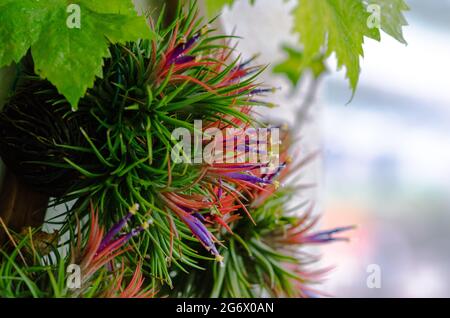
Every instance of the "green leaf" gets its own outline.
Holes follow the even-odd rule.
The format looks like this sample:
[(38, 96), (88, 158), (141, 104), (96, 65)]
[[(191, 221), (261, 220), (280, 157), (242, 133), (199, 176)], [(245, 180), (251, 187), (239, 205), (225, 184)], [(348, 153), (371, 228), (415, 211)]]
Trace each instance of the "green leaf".
[(231, 7), (233, 5), (234, 1), (235, 0), (205, 0), (205, 3), (207, 10), (208, 15), (211, 16), (215, 15), (226, 5)]
[(278, 64), (273, 68), (273, 72), (277, 74), (281, 74), (286, 76), (291, 82), (295, 87), (302, 77), (306, 68), (310, 70), (315, 78), (317, 78), (322, 74), (327, 71), (327, 69), (324, 63), (324, 58), (322, 54), (310, 61), (309, 65), (304, 68), (304, 57), (303, 52), (299, 50), (289, 46), (284, 46), (283, 49), (288, 55), (288, 57), (282, 63)]
[(407, 44), (407, 43), (403, 35), (403, 26), (407, 26), (408, 23), (403, 14), (404, 11), (409, 11), (409, 7), (404, 0), (371, 0), (370, 4), (380, 5), (379, 6), (381, 18), (381, 29), (388, 34), (403, 44)]
[(12, 0), (0, 0), (0, 39), (1, 43), (0, 50), (0, 67), (8, 65), (12, 62), (19, 62), (21, 58), (25, 55), (30, 46), (39, 39), (42, 29), (42, 21), (48, 21), (49, 9), (54, 1), (49, 1), (49, 5), (45, 6), (38, 2), (31, 0), (16, 1)]
[[(235, 0), (205, 0), (206, 9), (207, 9), (208, 16), (213, 16), (219, 13), (221, 9), (225, 6), (229, 6), (230, 7), (234, 4)], [(256, 0), (248, 0), (252, 5), (254, 4)]]
[(363, 49), (364, 35), (379, 41), (380, 37), (379, 30), (375, 28), (371, 29), (367, 26), (367, 21), (370, 15), (361, 1), (349, 0), (302, 0), (294, 11), (295, 23), (295, 29), (300, 35), (300, 39), (304, 46), (304, 66), (308, 65), (315, 58), (323, 51), (327, 57), (335, 52), (338, 63), (338, 68), (345, 67), (347, 71), (346, 75), (350, 82), (350, 86), (354, 92), (358, 82), (360, 70), (360, 57), (363, 56)]
[[(402, 43), (407, 44), (403, 36), (402, 27), (408, 24), (403, 15), (403, 11), (410, 10), (404, 0), (297, 0), (297, 6), (293, 12), (295, 22), (294, 31), (299, 33), (301, 42), (304, 47), (304, 52), (302, 57), (290, 55), (286, 61), (275, 68), (275, 72), (286, 74), (295, 85), (301, 77), (305, 68), (319, 67), (316, 71), (320, 72), (320, 66), (317, 62), (318, 56), (323, 55), (328, 56), (335, 52), (338, 63), (338, 68), (346, 67), (346, 76), (354, 93), (358, 82), (360, 71), (360, 59), (363, 55), (363, 44), (365, 36), (380, 41), (380, 28), (370, 28), (367, 21), (371, 18), (370, 5), (380, 5), (380, 24), (382, 30)], [(215, 14), (224, 6), (233, 4), (235, 0), (205, 0), (209, 15)], [(256, 0), (250, 0), (252, 4)]]
[(70, 2), (80, 6), (80, 28), (69, 28), (66, 22), (72, 12), (67, 12), (68, 4), (67, 0), (51, 0), (45, 1), (26, 0), (20, 1), (0, 0), (0, 19), (3, 23), (0, 27), (0, 40), (3, 44), (0, 50), (0, 67), (20, 60), (31, 46), (31, 48), (37, 74), (53, 83), (61, 94), (65, 96), (72, 106), (76, 108), (79, 100), (85, 93), (88, 88), (93, 86), (96, 77), (102, 77), (103, 59), (109, 56), (108, 43), (122, 43), (136, 40), (140, 38), (150, 38), (154, 35), (150, 30), (143, 16), (138, 16), (135, 10), (131, 0), (78, 0)]

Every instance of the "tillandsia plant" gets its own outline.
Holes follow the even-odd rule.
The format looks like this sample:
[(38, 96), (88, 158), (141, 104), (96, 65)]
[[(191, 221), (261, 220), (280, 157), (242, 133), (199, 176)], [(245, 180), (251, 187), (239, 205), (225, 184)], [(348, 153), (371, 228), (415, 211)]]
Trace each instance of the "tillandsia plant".
[[(306, 162), (294, 163), (290, 157), (292, 142), (289, 129), (265, 122), (257, 114), (254, 108), (273, 106), (264, 99), (273, 89), (258, 82), (258, 76), (265, 68), (254, 64), (254, 59), (243, 60), (231, 44), (235, 37), (217, 34), (211, 26), (214, 20), (206, 22), (200, 18), (196, 2), (192, 1), (178, 8), (174, 21), (167, 26), (163, 21), (164, 13), (155, 18), (148, 15), (149, 36), (130, 42), (110, 41), (101, 74), (77, 104), (77, 108), (49, 81), (40, 76), (34, 54), (28, 54), (18, 63), (14, 92), (0, 115), (0, 155), (10, 169), (29, 186), (52, 197), (49, 206), (65, 206), (65, 212), (45, 222), (59, 226), (58, 232), (46, 234), (38, 228), (15, 234), (2, 222), (7, 238), (0, 260), (0, 296), (45, 297), (128, 297), (175, 296), (248, 297), (265, 295), (306, 297), (319, 294), (309, 285), (319, 281), (325, 271), (308, 268), (315, 259), (300, 250), (304, 245), (342, 240), (337, 234), (350, 228), (342, 228), (315, 233), (313, 227), (318, 221), (311, 213), (289, 208), (290, 198), (300, 190), (295, 185), (289, 186), (286, 178), (303, 167)], [(66, 275), (66, 268), (73, 268), (79, 275), (73, 283)], [(261, 137), (256, 142), (248, 135)]]
[[(202, 263), (206, 270), (195, 270), (187, 274), (178, 271), (174, 279), (175, 288), (166, 292), (176, 297), (278, 297), (317, 297), (326, 295), (313, 285), (320, 283), (331, 268), (318, 269), (314, 266), (319, 258), (304, 249), (307, 245), (322, 244), (338, 241), (348, 241), (347, 237), (339, 234), (353, 228), (352, 226), (337, 228), (331, 230), (319, 231), (313, 230), (320, 218), (312, 213), (314, 205), (307, 201), (292, 205), (292, 198), (308, 186), (299, 182), (300, 178), (297, 174), (314, 158), (315, 153), (300, 161), (294, 162), (290, 155), (291, 148), (289, 131), (285, 127), (282, 132), (280, 155), (281, 164), (275, 173), (270, 175), (258, 174), (253, 176), (252, 181), (264, 180), (266, 186), (262, 188), (247, 187), (245, 193), (248, 204), (246, 209), (250, 217), (244, 217), (237, 222), (231, 217), (229, 226), (224, 227), (220, 237), (228, 244), (218, 248), (224, 259), (222, 263)], [(223, 208), (229, 209), (232, 202)], [(194, 286), (202, 286), (201, 290)]]
[[(63, 251), (57, 248), (58, 244), (58, 233), (52, 234), (37, 231), (30, 228), (19, 234), (11, 233), (1, 221), (10, 241), (7, 249), (0, 250), (2, 259), (0, 266), (0, 297), (59, 297), (90, 297), (127, 298), (151, 298), (156, 293), (144, 285), (145, 280), (141, 269), (142, 263), (138, 262), (133, 270), (122, 255), (130, 248), (125, 246), (130, 239), (139, 234), (145, 227), (141, 226), (121, 235), (117, 235), (130, 219), (124, 219), (117, 223), (107, 232), (98, 224), (98, 213), (91, 208), (89, 234), (87, 238), (82, 235), (80, 224), (75, 227), (75, 231), (70, 232), (70, 246)], [(73, 271), (73, 275), (67, 277), (65, 273)], [(134, 213), (132, 208), (129, 213)]]

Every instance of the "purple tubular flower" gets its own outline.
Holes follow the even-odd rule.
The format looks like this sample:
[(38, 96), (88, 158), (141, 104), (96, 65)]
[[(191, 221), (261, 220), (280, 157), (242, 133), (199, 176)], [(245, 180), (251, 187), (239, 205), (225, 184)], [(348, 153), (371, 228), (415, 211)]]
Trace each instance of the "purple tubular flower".
[(335, 241), (348, 241), (348, 238), (338, 237), (334, 237), (335, 234), (350, 230), (356, 228), (353, 226), (349, 226), (345, 227), (341, 227), (330, 230), (322, 231), (315, 233), (305, 237), (304, 240), (305, 243), (325, 243)]
[(113, 238), (123, 229), (130, 220), (137, 212), (139, 210), (139, 206), (138, 204), (134, 204), (134, 205), (130, 207), (129, 211), (125, 217), (123, 218), (110, 229), (102, 240), (99, 246), (98, 252), (100, 252), (104, 250), (108, 244), (112, 242)]
[(128, 234), (125, 234), (121, 237), (124, 237), (125, 242), (130, 240), (131, 238), (136, 236), (138, 235), (146, 229), (148, 228), (148, 223), (144, 223), (144, 224), (138, 227), (131, 230)]
[(254, 148), (247, 145), (242, 145), (243, 144), (239, 145), (235, 145), (237, 146), (235, 147), (237, 151), (251, 152), (259, 154), (267, 154), (267, 152), (263, 150), (257, 149)]
[(168, 58), (167, 62), (168, 66), (170, 64), (176, 63), (176, 60), (181, 57), (194, 45), (195, 45), (200, 38), (200, 33), (197, 33), (191, 38), (186, 42), (181, 44), (177, 45), (171, 53), (169, 58)]
[(191, 62), (195, 60), (195, 56), (185, 55), (177, 58), (173, 61), (174, 64), (178, 64), (177, 65), (186, 63)]
[(211, 233), (207, 229), (203, 223), (197, 218), (190, 214), (186, 213), (181, 216), (182, 219), (192, 232), (207, 250), (211, 252), (216, 258), (216, 260), (221, 261), (223, 257), (219, 253), (213, 241)]
[(258, 56), (259, 55), (255, 55), (253, 56), (242, 63), (240, 63), (238, 67), (239, 69), (243, 69), (248, 65), (254, 61)]
[(138, 227), (133, 229), (128, 233), (120, 236), (113, 242), (119, 241), (123, 241), (123, 243), (125, 243), (129, 241), (132, 238), (139, 235), (141, 233), (149, 227), (152, 222), (149, 220)]
[(240, 169), (253, 170), (265, 167), (268, 165), (264, 163), (256, 164), (251, 163), (247, 164), (231, 165), (227, 168), (238, 169)]
[(195, 212), (192, 214), (198, 219), (203, 222), (207, 221), (206, 220), (201, 213)]
[(276, 171), (270, 174), (267, 174), (263, 175), (263, 178), (267, 178), (267, 179), (272, 181), (273, 179), (277, 177), (286, 166), (286, 163), (282, 163), (284, 164), (279, 165)]
[(102, 240), (99, 247), (98, 252), (101, 252), (125, 226), (128, 222), (133, 216), (134, 214), (130, 212), (128, 212), (128, 214), (117, 223), (110, 229)]
[(260, 71), (261, 70), (257, 68), (253, 68), (251, 69), (247, 69), (246, 72), (245, 76), (249, 76), (254, 74)]
[(194, 212), (193, 211), (193, 209), (181, 206), (179, 206), (179, 208), (188, 213)]
[(262, 178), (251, 175), (239, 173), (231, 172), (233, 173), (226, 173), (225, 176), (236, 180), (240, 180), (250, 182), (254, 184), (261, 183), (267, 184), (271, 184), (273, 182), (272, 181), (265, 178)]
[(276, 88), (258, 88), (260, 89), (255, 89), (250, 92), (249, 95), (258, 95), (268, 93), (274, 93), (276, 90)]
[(219, 200), (221, 199), (223, 194), (222, 183), (222, 178), (219, 177), (219, 186), (217, 196)]

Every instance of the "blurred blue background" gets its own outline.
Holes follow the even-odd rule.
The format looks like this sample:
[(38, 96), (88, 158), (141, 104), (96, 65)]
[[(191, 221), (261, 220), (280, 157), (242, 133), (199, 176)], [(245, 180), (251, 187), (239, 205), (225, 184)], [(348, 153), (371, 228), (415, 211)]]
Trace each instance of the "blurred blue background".
[[(301, 110), (309, 83), (307, 77), (294, 92), (285, 78), (266, 73), (266, 83), (282, 88), (274, 98), (281, 107), (265, 114), (288, 122), (298, 129), (304, 155), (315, 149), (322, 149), (322, 158), (307, 168), (304, 178), (317, 183), (317, 187), (304, 195), (320, 203), (318, 207), (319, 212), (324, 214), (322, 227), (331, 227), (355, 223), (359, 227), (350, 234), (352, 242), (333, 244), (321, 249), (323, 264), (336, 266), (321, 289), (337, 297), (450, 297), (450, 79), (450, 0), (406, 0), (412, 9), (406, 15), (410, 25), (404, 31), (409, 45), (405, 46), (384, 35), (381, 44), (367, 38), (360, 82), (356, 95), (350, 104), (346, 105), (352, 95), (342, 72), (335, 72), (336, 63), (332, 57), (329, 61), (330, 73), (322, 81), (314, 103), (307, 113), (307, 121), (299, 127), (295, 117)], [(260, 51), (259, 63), (275, 64), (285, 57), (280, 44), (297, 42), (295, 36), (291, 35), (292, 22), (289, 15), (292, 5), (281, 0), (259, 0), (253, 8), (245, 1), (240, 1), (230, 10), (226, 10), (222, 18), (224, 28), (243, 37), (239, 47), (248, 56)], [(380, 265), (381, 288), (369, 288), (366, 281), (369, 274), (367, 270), (370, 264)]]

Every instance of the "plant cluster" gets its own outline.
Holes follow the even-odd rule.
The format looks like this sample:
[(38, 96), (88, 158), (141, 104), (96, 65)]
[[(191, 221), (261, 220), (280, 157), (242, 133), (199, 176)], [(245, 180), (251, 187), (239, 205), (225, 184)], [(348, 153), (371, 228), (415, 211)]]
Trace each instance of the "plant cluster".
[[(310, 268), (317, 258), (304, 252), (304, 245), (325, 243), (345, 239), (336, 235), (350, 228), (339, 228), (328, 231), (314, 231), (317, 220), (307, 202), (292, 208), (289, 203), (302, 187), (287, 181), (307, 164), (291, 159), (293, 141), (288, 128), (279, 126), (281, 137), (277, 167), (268, 162), (246, 162), (239, 159), (259, 151), (246, 141), (233, 147), (233, 162), (221, 161), (210, 163), (174, 162), (170, 156), (176, 143), (171, 132), (181, 127), (194, 133), (196, 119), (203, 123), (202, 134), (209, 129), (275, 127), (275, 123), (267, 123), (257, 119), (255, 107), (271, 106), (264, 97), (273, 90), (257, 81), (264, 68), (241, 58), (230, 43), (235, 37), (219, 35), (199, 17), (196, 1), (180, 7), (174, 21), (166, 27), (163, 22), (164, 14), (148, 19), (148, 34), (141, 34), (141, 25), (126, 10), (116, 18), (132, 24), (139, 32), (118, 38), (112, 28), (107, 35), (110, 40), (103, 65), (94, 83), (79, 100), (60, 87), (53, 77), (43, 78), (42, 60), (32, 44), (31, 53), (16, 54), (17, 76), (13, 93), (0, 115), (0, 154), (6, 165), (28, 185), (53, 197), (48, 206), (66, 206), (65, 212), (45, 222), (59, 226), (58, 232), (46, 233), (39, 228), (14, 233), (1, 221), (8, 240), (0, 250), (0, 297), (136, 297), (169, 296), (196, 297), (315, 296), (320, 293), (310, 285), (321, 281), (325, 271)], [(109, 9), (81, 0), (92, 16)], [(67, 272), (70, 267), (79, 271), (79, 281), (71, 285)], [(215, 146), (225, 153), (225, 141), (214, 140)], [(0, 6), (11, 11), (17, 4), (7, 1)], [(274, 150), (269, 142), (267, 152)], [(60, 0), (53, 0), (56, 9)]]

